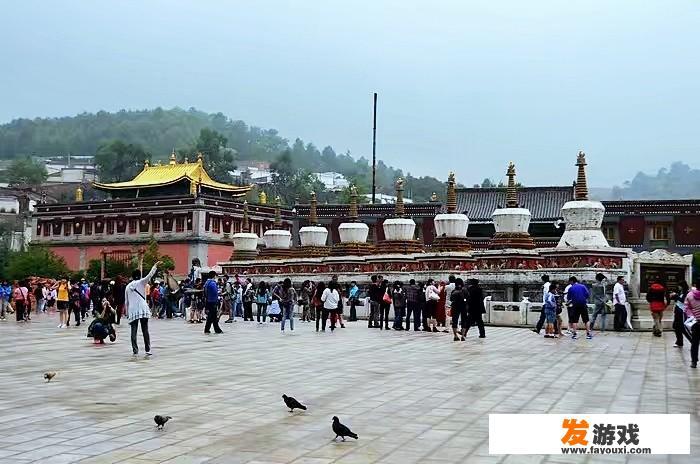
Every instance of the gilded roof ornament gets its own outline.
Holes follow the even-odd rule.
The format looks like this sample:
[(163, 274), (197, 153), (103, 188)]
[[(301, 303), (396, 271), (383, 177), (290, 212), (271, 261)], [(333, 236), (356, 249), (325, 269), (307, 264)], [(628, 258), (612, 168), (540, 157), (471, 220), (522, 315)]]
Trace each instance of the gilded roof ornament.
[(173, 165), (177, 164), (175, 149), (173, 148), (170, 158), (169, 165)]

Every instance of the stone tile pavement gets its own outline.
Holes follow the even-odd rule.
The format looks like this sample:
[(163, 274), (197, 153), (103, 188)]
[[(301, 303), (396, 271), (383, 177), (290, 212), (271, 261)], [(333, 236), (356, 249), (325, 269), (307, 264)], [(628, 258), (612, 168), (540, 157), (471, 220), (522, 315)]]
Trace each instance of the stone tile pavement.
[[(694, 462), (700, 454), (700, 372), (688, 370), (689, 353), (672, 348), (672, 335), (657, 339), (648, 334), (603, 334), (591, 340), (545, 340), (522, 328), (487, 328), (487, 339), (479, 340), (473, 332), (466, 343), (453, 343), (449, 335), (370, 330), (361, 322), (333, 332), (316, 333), (311, 324), (297, 323), (295, 333), (280, 334), (278, 324), (259, 326), (255, 323), (222, 324), (224, 335), (204, 335), (202, 325), (188, 325), (179, 320), (151, 321), (154, 357), (131, 360), (127, 327), (122, 325), (117, 343), (97, 347), (84, 337), (84, 327), (59, 330), (55, 317), (40, 316), (30, 323), (0, 322), (0, 463), (205, 463), (386, 464), (629, 462), (671, 463)], [(555, 456), (489, 456), (488, 451), (488, 413), (514, 413), (691, 413), (691, 456), (665, 456), (592, 458)], [(332, 443), (331, 418), (334, 414), (361, 436), (358, 441)], [(308, 412), (290, 415), (279, 398), (283, 392), (294, 396), (309, 406)], [(163, 432), (157, 432), (151, 419), (156, 413), (174, 416)], [(52, 383), (42, 381), (42, 373), (53, 369), (59, 373)]]

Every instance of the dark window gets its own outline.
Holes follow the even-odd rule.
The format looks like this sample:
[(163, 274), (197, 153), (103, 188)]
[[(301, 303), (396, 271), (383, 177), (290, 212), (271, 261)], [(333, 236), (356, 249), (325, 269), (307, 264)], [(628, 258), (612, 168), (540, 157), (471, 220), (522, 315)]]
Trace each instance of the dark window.
[(185, 224), (185, 218), (181, 216), (180, 216), (176, 218), (175, 223), (175, 232), (180, 233), (184, 232)]
[(85, 235), (92, 235), (93, 225), (92, 221), (86, 221), (84, 224), (84, 229)]
[(129, 219), (128, 222), (128, 233), (131, 234), (136, 234), (137, 232), (137, 228), (138, 224), (137, 219)]

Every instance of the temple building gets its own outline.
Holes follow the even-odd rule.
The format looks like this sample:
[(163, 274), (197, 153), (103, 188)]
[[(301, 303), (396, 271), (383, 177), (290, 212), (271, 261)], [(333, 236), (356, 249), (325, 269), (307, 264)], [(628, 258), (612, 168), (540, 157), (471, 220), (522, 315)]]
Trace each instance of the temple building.
[[(207, 174), (201, 154), (195, 162), (178, 163), (173, 152), (168, 164), (150, 165), (146, 163), (140, 173), (131, 181), (112, 183), (93, 183), (94, 188), (110, 193), (113, 199), (101, 201), (83, 201), (81, 188), (77, 189), (74, 203), (38, 204), (33, 215), (33, 244), (45, 245), (65, 260), (71, 270), (86, 269), (90, 260), (138, 255), (152, 237), (159, 243), (159, 253), (172, 257), (176, 265), (175, 274), (186, 275), (193, 258), (199, 258), (203, 266), (210, 267), (231, 257), (234, 235), (243, 231), (243, 198), (251, 186), (236, 186), (215, 181)], [(275, 223), (275, 208), (268, 205), (248, 205), (247, 231), (260, 237)], [(290, 231), (294, 231), (294, 215), (290, 210), (279, 210), (278, 227)]]

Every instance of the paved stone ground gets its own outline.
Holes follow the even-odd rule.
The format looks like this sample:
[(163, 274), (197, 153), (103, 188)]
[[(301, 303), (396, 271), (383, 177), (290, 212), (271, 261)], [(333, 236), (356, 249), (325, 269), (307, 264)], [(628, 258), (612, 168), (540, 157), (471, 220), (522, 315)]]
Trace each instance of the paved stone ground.
[[(384, 332), (356, 323), (334, 333), (315, 333), (311, 324), (297, 323), (297, 331), (281, 335), (278, 325), (259, 326), (255, 323), (222, 324), (226, 334), (204, 336), (201, 325), (186, 325), (180, 320), (152, 321), (153, 358), (132, 360), (125, 326), (116, 344), (96, 347), (84, 337), (84, 327), (59, 330), (55, 318), (43, 317), (29, 324), (0, 322), (0, 462), (5, 463), (241, 463), (402, 463), (444, 464), (449, 462), (502, 463), (574, 463), (572, 456), (488, 456), (488, 413), (526, 413), (691, 413), (692, 456), (578, 459), (574, 462), (693, 462), (700, 453), (700, 372), (688, 369), (689, 353), (672, 348), (672, 335), (659, 339), (646, 334), (604, 334), (592, 340), (545, 340), (522, 328), (487, 328), (487, 339), (479, 340), (474, 332), (465, 343), (454, 343), (447, 334)], [(360, 440), (334, 443), (330, 427), (333, 414), (359, 434)], [(281, 403), (281, 393), (291, 394), (309, 405), (309, 412), (290, 415)], [(151, 418), (157, 413), (174, 416), (163, 432), (156, 431)], [(42, 372), (56, 369), (58, 376), (50, 383), (43, 383)]]

